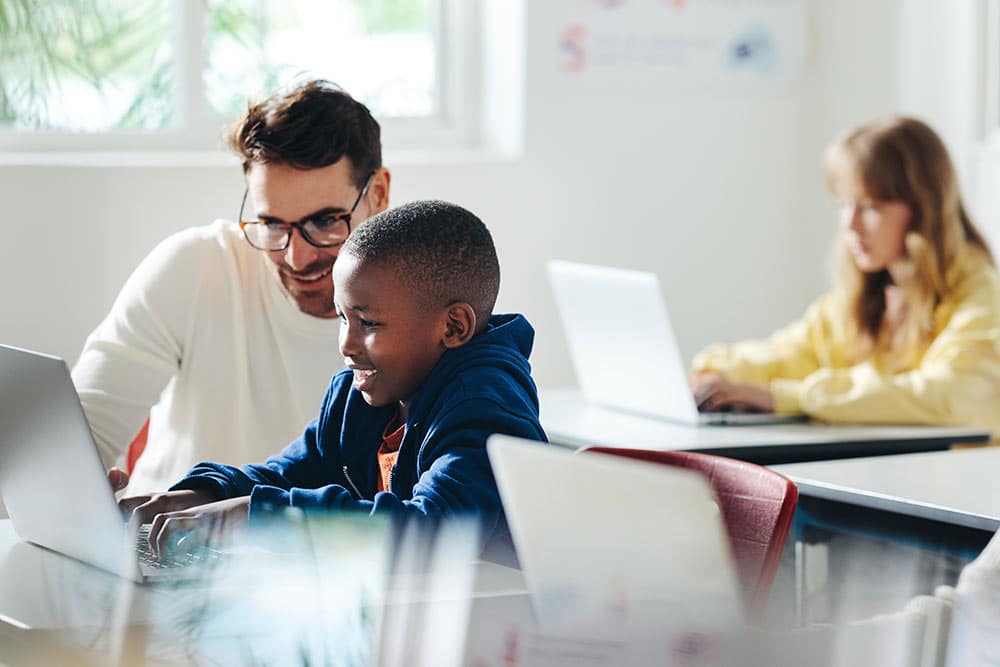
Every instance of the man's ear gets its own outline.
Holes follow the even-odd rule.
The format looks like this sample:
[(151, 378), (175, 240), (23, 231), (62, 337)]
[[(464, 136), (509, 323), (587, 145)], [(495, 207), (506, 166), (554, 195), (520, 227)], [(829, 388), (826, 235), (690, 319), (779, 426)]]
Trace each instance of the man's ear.
[(447, 307), (445, 315), (445, 332), (441, 342), (446, 349), (457, 348), (466, 343), (475, 335), (477, 322), (477, 318), (474, 310), (471, 305), (465, 302), (455, 302)]
[(366, 199), (369, 205), (372, 216), (382, 212), (388, 208), (391, 177), (390, 172), (384, 167), (375, 171), (372, 175)]

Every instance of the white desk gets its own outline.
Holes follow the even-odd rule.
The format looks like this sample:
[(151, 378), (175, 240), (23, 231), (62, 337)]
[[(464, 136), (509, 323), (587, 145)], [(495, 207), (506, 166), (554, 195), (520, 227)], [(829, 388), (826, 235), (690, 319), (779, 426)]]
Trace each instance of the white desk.
[(660, 450), (686, 450), (708, 452), (763, 464), (768, 464), (942, 450), (955, 443), (981, 443), (989, 440), (989, 431), (977, 428), (914, 426), (860, 426), (805, 423), (747, 426), (688, 426), (600, 407), (587, 402), (577, 388), (539, 390), (541, 422), (552, 443), (575, 447), (591, 445)]
[[(887, 588), (923, 583), (923, 588), (904, 589), (904, 596), (931, 592), (940, 583), (954, 585), (959, 565), (976, 557), (1000, 527), (1000, 489), (996, 483), (1000, 469), (1000, 446), (943, 452), (919, 453), (771, 466), (794, 481), (800, 494), (795, 523), (797, 603), (800, 619), (807, 619), (806, 570), (814, 567), (806, 562), (806, 542), (826, 543), (835, 535), (850, 538), (829, 552), (830, 567), (852, 575), (847, 583), (837, 582), (843, 588), (869, 591), (875, 581)], [(904, 548), (888, 549), (876, 545), (891, 543)], [(858, 584), (863, 571), (865, 584)]]
[(889, 456), (873, 458), (777, 465), (771, 468), (791, 478), (797, 485), (801, 495), (833, 501), (956, 526), (994, 532), (1000, 528), (1000, 446), (975, 449)]
[[(344, 619), (337, 614), (338, 601), (344, 598), (322, 577), (301, 578), (284, 573), (283, 558), (275, 569), (259, 571), (250, 585), (243, 579), (235, 589), (215, 578), (209, 583), (139, 585), (18, 539), (10, 520), (0, 520), (0, 664), (112, 664), (119, 653), (126, 664), (243, 664), (249, 656), (284, 656), (280, 662), (299, 661), (316, 635), (335, 646), (344, 646), (370, 630), (352, 617)], [(428, 625), (425, 635), (439, 647), (466, 640), (468, 651), (502, 651), (507, 625), (498, 631), (497, 618), (512, 622), (530, 619), (531, 610), (520, 571), (489, 563), (469, 563), (469, 577), (454, 571), (455, 578), (472, 586), (471, 592), (459, 584), (431, 594), (428, 581), (415, 576), (394, 579), (385, 602), (388, 609), (411, 606), (412, 611), (395, 612), (394, 618), (405, 628), (428, 616), (431, 624), (471, 614), (468, 638), (448, 624), (445, 631)], [(391, 636), (397, 641), (411, 641), (398, 631)]]

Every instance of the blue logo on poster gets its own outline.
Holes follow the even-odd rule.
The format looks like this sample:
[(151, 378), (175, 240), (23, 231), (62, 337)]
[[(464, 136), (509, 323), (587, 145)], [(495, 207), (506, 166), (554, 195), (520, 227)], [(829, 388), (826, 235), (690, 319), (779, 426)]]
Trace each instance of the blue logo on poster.
[(761, 26), (752, 26), (734, 40), (729, 48), (728, 63), (731, 67), (738, 69), (755, 69), (761, 72), (767, 72), (774, 69), (777, 59), (774, 39), (771, 32)]

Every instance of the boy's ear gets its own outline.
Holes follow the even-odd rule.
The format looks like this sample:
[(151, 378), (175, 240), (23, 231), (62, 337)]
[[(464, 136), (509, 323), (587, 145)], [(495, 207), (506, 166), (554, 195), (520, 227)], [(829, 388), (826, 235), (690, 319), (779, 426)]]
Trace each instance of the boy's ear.
[(475, 335), (477, 322), (477, 318), (474, 310), (471, 305), (465, 302), (455, 302), (446, 308), (446, 325), (442, 343), (446, 349), (457, 348), (466, 343)]

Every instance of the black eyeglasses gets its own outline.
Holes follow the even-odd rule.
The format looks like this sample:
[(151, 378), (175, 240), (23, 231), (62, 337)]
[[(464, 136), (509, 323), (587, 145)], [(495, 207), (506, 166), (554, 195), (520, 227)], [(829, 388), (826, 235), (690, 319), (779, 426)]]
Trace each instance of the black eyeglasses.
[(239, 224), (248, 243), (256, 249), (268, 251), (280, 251), (288, 247), (293, 229), (297, 228), (304, 240), (315, 247), (327, 248), (342, 244), (350, 234), (352, 215), (367, 192), (374, 172), (367, 177), (364, 185), (350, 210), (346, 212), (322, 213), (308, 217), (296, 222), (267, 222), (259, 220), (244, 220), (243, 216), (248, 194), (248, 188), (244, 193), (239, 215)]

